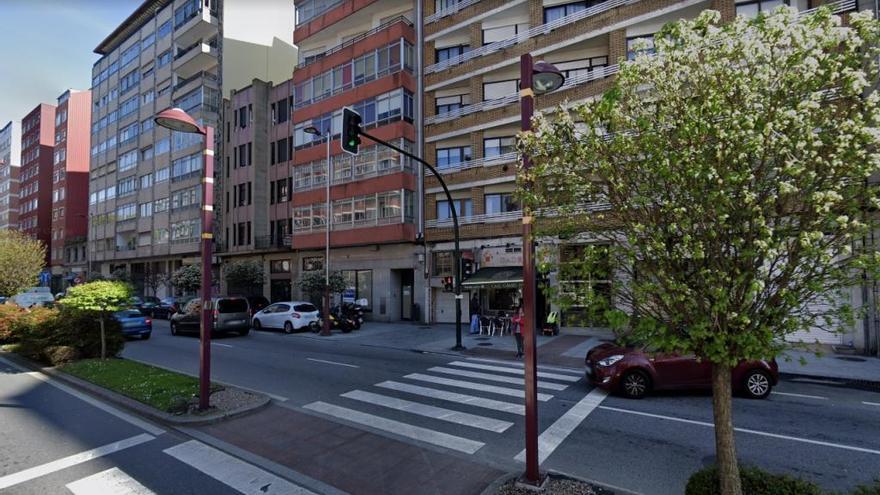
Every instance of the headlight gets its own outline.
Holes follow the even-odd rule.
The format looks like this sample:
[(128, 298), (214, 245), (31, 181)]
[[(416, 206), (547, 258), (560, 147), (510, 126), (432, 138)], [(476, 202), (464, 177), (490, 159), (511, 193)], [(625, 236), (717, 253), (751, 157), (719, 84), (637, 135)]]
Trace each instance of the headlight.
[(604, 367), (608, 367), (613, 365), (623, 359), (624, 355), (614, 355), (609, 357), (608, 357), (598, 361), (597, 365)]

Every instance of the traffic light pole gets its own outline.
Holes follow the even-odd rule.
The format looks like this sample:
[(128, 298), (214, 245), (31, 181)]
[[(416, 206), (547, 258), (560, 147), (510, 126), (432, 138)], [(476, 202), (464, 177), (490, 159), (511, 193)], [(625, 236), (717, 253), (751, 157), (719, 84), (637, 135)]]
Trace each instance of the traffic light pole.
[(456, 344), (451, 350), (463, 350), (466, 348), (462, 344), (462, 315), (461, 304), (462, 298), (461, 291), (462, 285), (461, 263), (462, 259), (460, 247), (459, 224), (455, 205), (447, 186), (441, 174), (430, 164), (421, 158), (399, 147), (359, 130), (359, 134), (411, 158), (419, 162), (431, 171), (438, 180), (443, 190), (450, 208), (453, 222), (454, 246), (454, 261), (455, 281), (454, 286), (456, 313)]

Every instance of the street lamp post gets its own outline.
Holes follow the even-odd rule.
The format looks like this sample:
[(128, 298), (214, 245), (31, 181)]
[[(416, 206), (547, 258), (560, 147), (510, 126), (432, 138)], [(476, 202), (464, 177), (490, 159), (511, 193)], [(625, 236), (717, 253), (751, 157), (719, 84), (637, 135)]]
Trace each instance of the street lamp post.
[(202, 267), (201, 290), (202, 307), (201, 312), (199, 385), (199, 410), (206, 410), (209, 406), (210, 384), (210, 344), (213, 327), (211, 302), (212, 290), (212, 274), (211, 269), (213, 232), (213, 154), (214, 129), (209, 126), (201, 126), (183, 110), (178, 108), (171, 108), (160, 112), (154, 119), (157, 125), (174, 131), (204, 135), (204, 161), (202, 178), (201, 251)]
[[(523, 226), (523, 321), (521, 330), (524, 338), (525, 369), (525, 434), (526, 468), (523, 481), (529, 484), (540, 486), (543, 480), (539, 470), (538, 437), (536, 328), (536, 281), (534, 259), (534, 241), (532, 233), (533, 216), (528, 206), (524, 205), (522, 222)], [(534, 112), (534, 95), (546, 93), (556, 90), (564, 84), (564, 75), (551, 64), (544, 62), (534, 63), (531, 54), (522, 54), (520, 62), (521, 76), (521, 128), (523, 132), (532, 132), (531, 120)], [(528, 155), (522, 154), (522, 172), (527, 173), (531, 166), (531, 161)]]
[[(329, 313), (330, 315), (330, 237), (332, 213), (331, 210), (330, 187), (332, 169), (330, 144), (332, 139), (330, 129), (327, 129), (326, 136), (326, 165), (325, 188), (325, 256), (324, 264), (325, 272), (325, 284), (323, 297), (324, 301), (324, 312), (323, 325), (321, 333), (322, 337), (331, 335), (330, 322)], [(317, 136), (321, 135), (320, 131), (314, 126), (310, 126), (304, 129), (304, 132)]]

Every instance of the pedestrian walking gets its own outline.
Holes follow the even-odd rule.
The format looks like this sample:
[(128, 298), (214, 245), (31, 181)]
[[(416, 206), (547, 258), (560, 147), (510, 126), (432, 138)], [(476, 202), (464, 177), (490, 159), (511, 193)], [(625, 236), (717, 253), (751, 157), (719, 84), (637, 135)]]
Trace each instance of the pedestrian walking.
[(520, 303), (511, 319), (511, 324), (513, 329), (513, 333), (516, 340), (517, 352), (515, 357), (519, 358), (523, 356), (523, 346), (522, 325), (524, 320), (522, 303)]
[(470, 300), (469, 307), (471, 317), (470, 328), (470, 333), (475, 334), (479, 332), (479, 323), (481, 308), (478, 294), (475, 293)]

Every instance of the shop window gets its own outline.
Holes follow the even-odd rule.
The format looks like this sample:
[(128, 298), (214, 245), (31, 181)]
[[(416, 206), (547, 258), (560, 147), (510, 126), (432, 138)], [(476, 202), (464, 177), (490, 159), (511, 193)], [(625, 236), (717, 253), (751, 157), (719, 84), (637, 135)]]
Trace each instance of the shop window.
[(354, 298), (356, 301), (360, 299), (366, 299), (367, 305), (364, 310), (370, 311), (372, 308), (372, 270), (347, 270), (341, 272), (346, 282), (346, 290), (350, 291), (354, 290)]

